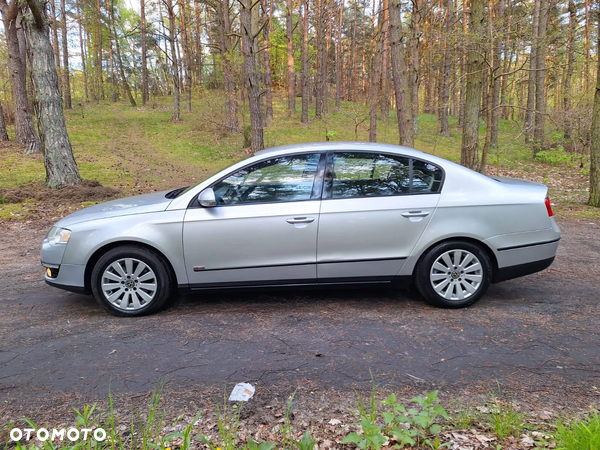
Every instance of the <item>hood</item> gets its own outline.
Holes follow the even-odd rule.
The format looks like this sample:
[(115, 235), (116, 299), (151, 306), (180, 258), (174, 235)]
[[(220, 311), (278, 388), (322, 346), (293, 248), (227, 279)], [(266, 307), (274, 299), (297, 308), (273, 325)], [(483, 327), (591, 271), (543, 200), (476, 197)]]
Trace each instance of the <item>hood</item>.
[(162, 191), (153, 193), (114, 200), (103, 203), (82, 209), (65, 217), (55, 224), (55, 226), (68, 228), (71, 225), (82, 222), (121, 216), (164, 211), (173, 199), (166, 198), (165, 194), (170, 191)]

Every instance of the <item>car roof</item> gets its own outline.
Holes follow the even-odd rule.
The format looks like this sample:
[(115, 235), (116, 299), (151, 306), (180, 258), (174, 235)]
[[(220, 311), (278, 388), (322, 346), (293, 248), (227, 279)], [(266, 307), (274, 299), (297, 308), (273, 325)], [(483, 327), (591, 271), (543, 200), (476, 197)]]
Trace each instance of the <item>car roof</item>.
[(337, 150), (346, 151), (362, 151), (395, 153), (409, 156), (422, 157), (426, 155), (422, 152), (412, 148), (389, 144), (385, 144), (368, 142), (352, 142), (337, 141), (333, 142), (318, 142), (294, 144), (269, 148), (256, 152), (254, 156), (268, 156), (271, 154), (281, 154), (318, 151), (333, 151)]

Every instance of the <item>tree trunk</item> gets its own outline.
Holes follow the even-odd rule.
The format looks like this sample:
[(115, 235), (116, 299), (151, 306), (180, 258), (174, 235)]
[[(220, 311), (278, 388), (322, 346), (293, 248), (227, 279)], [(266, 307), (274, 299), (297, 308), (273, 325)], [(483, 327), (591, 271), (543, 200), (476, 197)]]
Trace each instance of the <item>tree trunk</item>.
[(571, 123), (570, 112), (571, 106), (570, 99), (572, 94), (571, 91), (571, 82), (574, 71), (574, 39), (577, 26), (576, 9), (574, 0), (569, 0), (568, 6), (569, 18), (569, 27), (566, 53), (567, 51), (567, 57), (565, 75), (563, 86), (563, 95), (564, 123), (564, 136), (565, 140), (571, 140)]
[(467, 73), (465, 99), (463, 131), (461, 155), (461, 164), (474, 170), (478, 169), (479, 147), (479, 116), (482, 94), (482, 71), (484, 62), (482, 52), (475, 43), (481, 40), (481, 32), (483, 31), (484, 11), (484, 7), (483, 0), (470, 0), (470, 21), (469, 32), (471, 45), (468, 52), (467, 63)]
[(113, 34), (115, 38), (115, 47), (117, 60), (122, 86), (125, 92), (132, 107), (136, 107), (137, 105), (135, 100), (133, 97), (130, 86), (125, 74), (122, 61), (118, 36), (114, 20), (113, 21)]
[(415, 135), (419, 134), (418, 116), (419, 114), (419, 87), (420, 79), (419, 75), (420, 55), (420, 34), (421, 12), (422, 0), (413, 0), (413, 7), (411, 21), (411, 65), (410, 69), (411, 73), (410, 78), (410, 85), (412, 92), (412, 104), (413, 130)]
[(238, 108), (237, 92), (233, 68), (231, 60), (231, 25), (229, 13), (229, 0), (223, 0), (218, 2), (219, 30), (224, 85), (227, 95), (226, 107), (227, 113), (227, 127), (230, 133), (239, 133)]
[[(597, 67), (597, 76), (592, 119), (591, 130), (590, 177), (590, 193), (588, 203), (593, 206), (600, 207), (600, 58)], [(600, 48), (600, 10), (598, 13), (598, 35), (597, 33), (598, 48)]]
[(200, 2), (194, 2), (195, 23), (195, 27), (196, 35), (195, 34), (196, 41), (195, 45), (196, 49), (196, 79), (195, 81), (197, 86), (202, 86), (203, 82), (203, 56), (204, 52), (202, 43), (201, 39), (202, 35), (201, 30), (201, 25)]
[(292, 118), (295, 114), (295, 82), (294, 65), (293, 32), (293, 16), (292, 12), (293, 4), (293, 0), (286, 0), (286, 26), (287, 48), (287, 76), (288, 98), (288, 115)]
[(119, 94), (117, 86), (117, 79), (115, 71), (115, 62), (113, 44), (114, 37), (113, 34), (113, 26), (114, 22), (113, 15), (113, 6), (114, 2), (111, 0), (106, 0), (105, 7), (106, 7), (107, 15), (108, 40), (109, 54), (110, 67), (111, 87), (111, 101), (116, 104)]
[(380, 107), (381, 115), (381, 119), (385, 122), (387, 122), (389, 115), (390, 98), (389, 67), (389, 0), (382, 0), (382, 9), (380, 14), (381, 20), (380, 29), (382, 34), (379, 42), (382, 47), (381, 50), (381, 72), (380, 76), (381, 84), (380, 88), (381, 94), (381, 103)]
[(529, 70), (527, 97), (527, 102), (525, 124), (525, 139), (526, 143), (530, 143), (533, 139), (533, 130), (535, 113), (536, 83), (537, 76), (536, 74), (536, 70), (538, 66), (537, 59), (539, 44), (539, 33), (538, 31), (540, 19), (540, 10), (541, 0), (535, 0), (531, 39), (530, 72)]
[(402, 29), (400, 13), (400, 0), (389, 0), (389, 7), (390, 16), (389, 23), (390, 47), (391, 54), (392, 70), (396, 100), (396, 106), (400, 145), (414, 147), (414, 130), (412, 104), (408, 78), (405, 61), (405, 52), (404, 45), (401, 39), (402, 33)]
[[(61, 73), (61, 62), (59, 46), (58, 33), (58, 24), (56, 10), (55, 0), (49, 0), (50, 10), (51, 16), (49, 22), (50, 29), (52, 30), (52, 46), (54, 54), (55, 62), (59, 76)], [(59, 78), (59, 89), (62, 92), (61, 80)]]
[(258, 6), (258, 0), (253, 5), (253, 0), (238, 0), (241, 6), (240, 16), (242, 40), (242, 49), (244, 64), (244, 74), (248, 96), (250, 113), (251, 129), (252, 136), (251, 151), (256, 152), (264, 148), (262, 109), (260, 103), (260, 88), (259, 75), (256, 68), (257, 56), (255, 49), (257, 48), (255, 40), (257, 37), (253, 32), (254, 27), (252, 21), (253, 17), (252, 12), (252, 8)]
[(61, 0), (61, 20), (63, 59), (63, 87), (64, 105), (65, 109), (72, 109), (70, 81), (68, 47), (67, 30), (66, 13), (65, 0)]
[(179, 0), (179, 13), (181, 44), (183, 55), (183, 59), (186, 100), (186, 111), (191, 113), (192, 107), (192, 85), (191, 62), (191, 53), (188, 35), (187, 4), (187, 0)]
[(326, 62), (325, 41), (326, 13), (325, 13), (327, 6), (326, 4), (327, 0), (317, 0), (316, 21), (315, 27), (316, 29), (316, 47), (317, 51), (316, 58), (317, 62), (316, 75), (315, 115), (315, 118), (321, 119), (323, 115), (324, 106), (325, 76), (326, 78), (325, 67)]
[(490, 123), (490, 148), (498, 148), (498, 126), (500, 115), (500, 109), (501, 71), (501, 60), (502, 54), (505, 49), (502, 48), (503, 42), (501, 38), (501, 33), (504, 15), (504, 4), (505, 0), (497, 0), (495, 5), (496, 17), (496, 23), (498, 23), (500, 28), (495, 30), (491, 28), (493, 34), (495, 33), (492, 55), (493, 60), (491, 65), (492, 83), (489, 84), (492, 91), (492, 99), (488, 107), (491, 108)]
[(376, 29), (375, 24), (376, 13), (375, 8), (375, 2), (373, 2), (373, 9), (371, 29), (371, 34), (372, 38), (370, 43), (371, 61), (369, 75), (371, 81), (369, 84), (369, 103), (370, 109), (369, 114), (370, 118), (369, 133), (369, 142), (377, 142), (377, 115), (379, 107), (379, 95), (381, 71), (380, 65), (382, 49), (381, 43), (382, 35), (380, 22), (379, 30)]
[[(273, 12), (272, 1), (268, 9), (266, 0), (261, 0), (262, 17), (263, 23), (267, 22), (263, 27), (263, 47), (262, 51), (263, 55), (264, 77), (264, 85), (266, 110), (266, 126), (270, 125), (273, 120), (273, 105), (272, 82), (270, 48), (270, 43), (271, 17)], [(289, 71), (288, 73), (288, 84), (289, 82)]]
[(171, 54), (172, 70), (173, 88), (174, 104), (172, 117), (172, 121), (176, 122), (180, 121), (180, 86), (179, 69), (176, 46), (175, 15), (174, 11), (173, 0), (166, 0), (166, 4), (169, 21), (169, 41)]
[(308, 8), (308, 0), (303, 0), (302, 29), (302, 37), (301, 60), (301, 72), (302, 94), (302, 104), (301, 123), (308, 124), (309, 85), (309, 59), (308, 30), (309, 23)]
[(146, 0), (140, 0), (140, 22), (141, 30), (140, 34), (141, 46), (141, 66), (142, 72), (141, 76), (142, 104), (145, 106), (149, 99), (149, 83), (148, 76), (147, 59), (146, 61), (147, 53), (147, 43), (146, 39), (147, 35), (146, 26), (146, 19), (145, 10)]
[(467, 46), (468, 20), (468, 15), (467, 0), (462, 0), (462, 26), (463, 36), (461, 48), (462, 55), (461, 56), (461, 84), (460, 101), (459, 124), (462, 128), (464, 124), (464, 112), (465, 102), (466, 86), (467, 64), (468, 53)]
[(339, 3), (338, 10), (338, 19), (336, 22), (336, 38), (334, 43), (335, 61), (335, 107), (336, 111), (339, 111), (341, 107), (342, 89), (342, 35), (343, 19), (344, 3), (343, 1)]
[(549, 0), (541, 0), (540, 14), (538, 32), (539, 33), (537, 57), (535, 99), (535, 108), (536, 112), (534, 116), (534, 148), (533, 146), (534, 155), (544, 147), (544, 134), (546, 110), (545, 91), (546, 67), (546, 40), (549, 6)]
[(353, 15), (351, 25), (350, 54), (350, 61), (348, 67), (348, 91), (347, 100), (351, 101), (355, 100), (355, 94), (358, 90), (358, 84), (356, 78), (356, 40), (357, 42), (356, 33), (358, 13), (358, 1), (354, 1)]
[(584, 53), (583, 58), (582, 71), (581, 86), (585, 92), (589, 92), (590, 80), (590, 12), (590, 7), (589, 0), (584, 0), (584, 38), (583, 49)]
[(454, 17), (454, 9), (453, 0), (447, 0), (446, 9), (446, 15), (444, 25), (444, 38), (445, 48), (443, 60), (440, 88), (439, 113), (440, 132), (443, 136), (450, 137), (449, 122), (449, 110), (450, 88), (450, 83), (452, 63), (452, 40)]
[(82, 70), (84, 85), (85, 100), (88, 101), (89, 100), (89, 96), (88, 79), (86, 67), (86, 61), (87, 57), (85, 49), (83, 36), (82, 13), (82, 7), (81, 2), (84, 0), (76, 0), (78, 21), (79, 34), (80, 46), (81, 58)]
[(17, 29), (17, 18), (19, 10), (18, 3), (14, 0), (8, 5), (5, 0), (0, 0), (0, 8), (4, 23), (4, 27), (8, 49), (9, 62), (13, 87), (13, 98), (15, 105), (15, 140), (21, 145), (25, 146), (25, 152), (29, 154), (40, 152), (40, 144), (36, 134), (27, 94), (26, 81), (27, 72), (26, 67), (26, 59), (22, 59), (22, 50), (19, 41)]
[(4, 118), (4, 114), (3, 111), (2, 104), (0, 104), (0, 142), (2, 142), (9, 141), (9, 137), (7, 132), (6, 125)]
[(96, 78), (95, 82), (96, 88), (96, 101), (104, 100), (105, 96), (103, 83), (102, 60), (102, 23), (101, 4), (101, 0), (96, 0), (96, 12), (97, 16), (96, 19), (97, 23), (95, 40), (94, 44), (95, 50), (95, 72)]
[(28, 53), (31, 63), (31, 72), (36, 94), (41, 144), (43, 149), (46, 172), (46, 184), (52, 188), (58, 188), (68, 185), (73, 185), (81, 181), (70, 143), (62, 108), (62, 102), (58, 86), (58, 78), (54, 61), (52, 47), (50, 43), (48, 22), (44, 14), (44, 4), (39, 0), (26, 0), (30, 10), (24, 15), (24, 23), (27, 35)]

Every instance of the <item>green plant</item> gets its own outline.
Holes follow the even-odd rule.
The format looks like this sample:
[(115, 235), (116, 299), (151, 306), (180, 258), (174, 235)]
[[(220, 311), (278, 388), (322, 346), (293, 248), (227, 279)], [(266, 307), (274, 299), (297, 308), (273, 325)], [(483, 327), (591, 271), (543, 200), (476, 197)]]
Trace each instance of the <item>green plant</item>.
[(492, 431), (500, 441), (511, 436), (519, 437), (525, 427), (524, 418), (524, 414), (516, 411), (511, 400), (507, 405), (506, 405), (496, 399), (490, 410), (489, 416), (491, 432)]
[(538, 161), (554, 165), (571, 163), (573, 159), (572, 155), (564, 151), (564, 149), (561, 145), (554, 149), (540, 151), (536, 153), (535, 158)]
[(431, 448), (436, 449), (449, 446), (449, 443), (441, 443), (439, 436), (442, 427), (437, 423), (438, 417), (449, 418), (447, 411), (438, 404), (438, 391), (433, 391), (421, 397), (416, 397), (410, 400), (418, 407), (408, 409), (402, 404), (398, 402), (395, 394), (391, 394), (381, 402), (385, 410), (380, 413), (385, 423), (377, 424), (378, 415), (377, 404), (375, 399), (376, 387), (372, 389), (368, 410), (365, 406), (364, 400), (360, 399), (358, 407), (360, 416), (360, 432), (351, 432), (341, 443), (352, 443), (363, 449), (380, 449), (387, 441), (394, 441), (397, 448), (402, 448), (407, 445), (413, 446), (418, 445), (426, 445)]
[(240, 414), (241, 410), (238, 409), (229, 416), (226, 400), (222, 409), (217, 405), (217, 421), (220, 440), (220, 445), (215, 445), (210, 443), (205, 439), (200, 439), (209, 445), (213, 449), (219, 448), (223, 450), (236, 450), (238, 441), (238, 431)]
[(450, 419), (452, 423), (456, 428), (461, 429), (467, 429), (474, 425), (480, 419), (480, 415), (478, 411), (469, 403), (464, 404), (456, 402), (453, 402), (452, 405), (454, 411)]
[(290, 413), (292, 404), (297, 391), (294, 391), (290, 397), (287, 404), (284, 416), (284, 421), (281, 428), (283, 444), (284, 449), (290, 448), (292, 443), (295, 442), (291, 437), (291, 432), (292, 430), (290, 418)]
[(598, 410), (593, 410), (582, 418), (569, 421), (559, 420), (556, 424), (556, 430), (552, 436), (556, 442), (556, 450), (595, 450), (600, 449), (600, 414)]
[(193, 427), (196, 423), (200, 417), (201, 413), (202, 412), (198, 412), (189, 425), (187, 425), (183, 432), (177, 432), (169, 433), (163, 438), (161, 443), (162, 447), (152, 446), (161, 450), (165, 448), (170, 447), (170, 442), (174, 439), (181, 438), (182, 442), (178, 446), (179, 450), (189, 450), (192, 438), (194, 439), (205, 441), (205, 439), (201, 436), (192, 436), (192, 431)]
[(349, 443), (353, 443), (359, 448), (364, 450), (368, 449), (372, 449), (376, 450), (380, 449), (387, 440), (382, 431), (382, 427), (372, 422), (364, 415), (361, 419), (360, 424), (362, 433), (353, 432), (346, 436), (341, 442), (342, 444)]
[(300, 450), (313, 450), (315, 446), (317, 443), (311, 436), (309, 431), (306, 431), (300, 441), (294, 441), (295, 446)]
[[(445, 419), (449, 419), (449, 415), (445, 409), (439, 405), (438, 395), (438, 391), (433, 391), (423, 396), (413, 398), (410, 402), (418, 404), (420, 408), (414, 408), (406, 409), (402, 404), (398, 403), (395, 394), (392, 394), (381, 403), (388, 406), (389, 410), (382, 414), (386, 423), (386, 429), (389, 429), (395, 438), (403, 445), (425, 444), (433, 448), (439, 448), (448, 445), (444, 444), (440, 444), (438, 435), (441, 431), (441, 427), (437, 422), (437, 418), (441, 416)], [(435, 437), (434, 442), (429, 438)]]
[(252, 130), (250, 125), (246, 125), (243, 129), (243, 138), (244, 142), (243, 144), (244, 148), (248, 148), (251, 147), (252, 143)]
[(331, 141), (335, 140), (335, 135), (336, 137), (337, 133), (333, 131), (328, 131), (326, 128), (326, 132), (325, 135), (326, 141)]
[(272, 450), (275, 446), (276, 444), (272, 442), (262, 442), (261, 444), (257, 444), (252, 438), (248, 438), (248, 441), (246, 446), (245, 447), (246, 450)]

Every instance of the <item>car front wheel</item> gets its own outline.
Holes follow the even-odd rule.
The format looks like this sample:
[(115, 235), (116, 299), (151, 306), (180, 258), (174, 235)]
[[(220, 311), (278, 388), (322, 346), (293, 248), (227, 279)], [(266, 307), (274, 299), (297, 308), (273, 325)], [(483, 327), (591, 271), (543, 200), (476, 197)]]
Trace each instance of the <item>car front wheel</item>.
[(490, 260), (486, 252), (478, 246), (469, 242), (459, 240), (444, 242), (429, 250), (416, 266), (416, 284), (419, 291), (427, 302), (435, 306), (450, 308), (457, 308), (469, 306), (479, 300), (486, 292), (491, 281), (492, 273), (492, 268)]
[(123, 316), (136, 316), (154, 313), (162, 307), (171, 295), (173, 283), (169, 268), (162, 257), (143, 247), (129, 246), (123, 246), (110, 250), (100, 258), (94, 267), (91, 277), (91, 285), (93, 294), (98, 302), (114, 315)]

